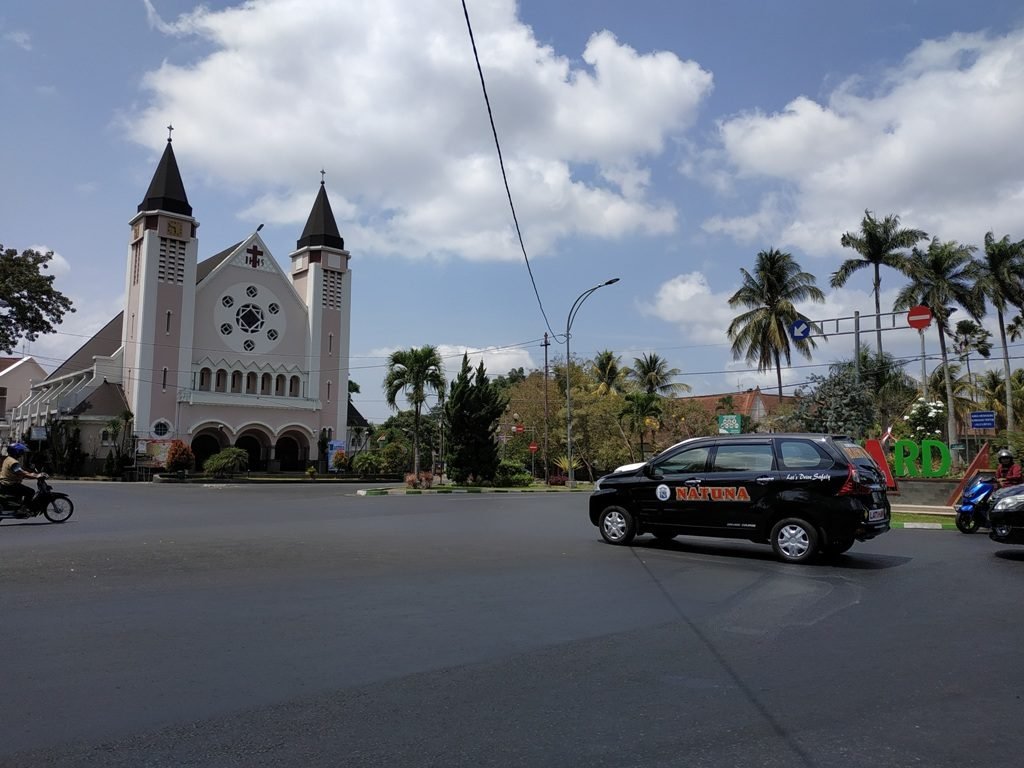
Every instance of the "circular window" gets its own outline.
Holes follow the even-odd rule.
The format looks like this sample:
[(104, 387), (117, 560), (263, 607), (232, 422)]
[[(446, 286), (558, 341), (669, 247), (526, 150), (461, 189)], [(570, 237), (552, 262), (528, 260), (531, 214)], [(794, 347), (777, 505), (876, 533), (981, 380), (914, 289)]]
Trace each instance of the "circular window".
[(229, 308), (234, 305), (234, 299), (230, 296), (224, 296), (221, 301), (223, 306)]
[(275, 303), (271, 303), (268, 307), (268, 310), (270, 314), (274, 315), (278, 314), (279, 310), (280, 310), (279, 305)]
[(250, 352), (254, 350), (255, 346), (254, 342), (250, 339), (248, 339), (244, 342), (243, 347), (246, 351)]
[(226, 336), (232, 334), (233, 328), (229, 323), (225, 323), (220, 326), (220, 330), (222, 334)]
[(251, 298), (255, 298), (258, 294), (258, 287), (251, 285), (246, 288), (246, 292), (247, 296)]
[(154, 425), (153, 429), (153, 433), (159, 437), (163, 437), (167, 435), (170, 431), (170, 425), (165, 421), (159, 421)]
[(262, 329), (264, 324), (264, 317), (263, 310), (258, 306), (254, 304), (243, 304), (236, 312), (235, 318), (238, 326), (243, 332), (251, 334), (256, 333)]

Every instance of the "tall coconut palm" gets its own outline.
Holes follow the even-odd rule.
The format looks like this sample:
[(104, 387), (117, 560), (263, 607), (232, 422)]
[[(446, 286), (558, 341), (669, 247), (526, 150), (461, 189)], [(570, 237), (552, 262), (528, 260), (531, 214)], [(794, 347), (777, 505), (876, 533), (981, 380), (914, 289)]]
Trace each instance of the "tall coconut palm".
[(879, 221), (870, 211), (866, 210), (859, 233), (848, 232), (842, 235), (840, 242), (843, 248), (851, 248), (861, 256), (844, 261), (832, 275), (830, 284), (834, 288), (841, 288), (855, 272), (870, 265), (873, 269), (873, 288), (876, 317), (876, 354), (882, 354), (880, 307), (880, 267), (884, 265), (899, 270), (906, 256), (903, 252), (929, 236), (924, 231), (910, 228), (900, 228), (900, 217), (892, 213)]
[(1023, 337), (1024, 337), (1024, 314), (1018, 313), (1011, 322), (1006, 325), (1006, 333), (1010, 340), (1017, 341)]
[(609, 349), (598, 352), (591, 364), (590, 372), (597, 384), (597, 393), (602, 394), (613, 394), (621, 391), (626, 377), (626, 370), (621, 365), (621, 358)]
[[(991, 231), (985, 235), (984, 256), (981, 262), (981, 273), (979, 277), (979, 287), (996, 311), (1003, 354), (1004, 379), (1009, 382), (1011, 374), (1004, 318), (1004, 314), (1009, 306), (1013, 305), (1019, 308), (1024, 304), (1024, 241), (1012, 242), (1008, 235), (997, 241)], [(1006, 399), (1007, 429), (1014, 430), (1014, 412), (1011, 388), (1007, 386)]]
[(965, 319), (957, 322), (952, 338), (953, 347), (959, 359), (965, 363), (967, 374), (967, 379), (973, 391), (975, 386), (970, 364), (970, 356), (972, 352), (977, 352), (982, 358), (990, 358), (992, 348), (991, 333), (972, 320)]
[[(640, 460), (644, 460), (644, 430), (651, 419), (658, 419), (662, 414), (662, 409), (660, 404), (661, 396), (655, 393), (636, 391), (624, 395), (625, 403), (619, 415), (620, 423), (625, 418), (631, 431), (638, 434), (640, 438)], [(632, 459), (632, 450), (630, 446), (630, 453)]]
[(950, 373), (946, 337), (950, 333), (949, 316), (957, 304), (967, 311), (972, 318), (978, 320), (984, 312), (984, 299), (977, 285), (981, 266), (971, 257), (976, 247), (951, 241), (942, 242), (936, 236), (925, 251), (915, 247), (902, 268), (910, 281), (898, 294), (893, 311), (903, 311), (918, 305), (928, 306), (934, 315), (938, 329), (946, 394), (948, 439), (952, 443), (956, 438), (956, 421), (953, 385)]
[(626, 377), (647, 394), (669, 395), (677, 393), (690, 391), (690, 386), (684, 383), (671, 381), (682, 373), (678, 368), (669, 368), (666, 360), (656, 353), (644, 354), (634, 359), (633, 367), (627, 370)]
[(759, 372), (764, 372), (774, 366), (777, 372), (778, 394), (782, 396), (781, 362), (783, 358), (790, 365), (793, 348), (809, 359), (815, 344), (811, 338), (790, 340), (789, 327), (797, 320), (802, 320), (813, 326), (810, 320), (796, 309), (796, 303), (804, 301), (824, 302), (824, 293), (817, 287), (814, 275), (803, 271), (791, 255), (774, 249), (758, 252), (752, 273), (741, 267), (742, 285), (729, 300), (730, 308), (743, 307), (749, 310), (733, 319), (726, 331), (731, 342), (734, 359), (745, 358), (748, 363), (756, 364)]
[(395, 351), (390, 355), (384, 382), (384, 388), (387, 404), (393, 409), (397, 410), (397, 395), (402, 392), (414, 410), (413, 443), (414, 462), (413, 471), (417, 483), (419, 479), (419, 433), (421, 412), (429, 391), (435, 393), (439, 398), (443, 395), (446, 385), (441, 357), (436, 347), (428, 345), (423, 347)]

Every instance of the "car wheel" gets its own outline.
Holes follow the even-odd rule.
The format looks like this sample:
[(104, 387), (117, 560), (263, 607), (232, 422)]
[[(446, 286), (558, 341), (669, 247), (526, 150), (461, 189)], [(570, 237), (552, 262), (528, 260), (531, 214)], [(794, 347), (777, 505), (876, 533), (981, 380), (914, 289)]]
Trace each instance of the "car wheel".
[(810, 561), (817, 554), (818, 544), (818, 534), (815, 528), (806, 521), (799, 518), (786, 518), (779, 521), (773, 526), (771, 534), (771, 545), (777, 557), (786, 562), (795, 563), (802, 563)]
[(636, 524), (634, 518), (627, 510), (617, 506), (611, 506), (604, 509), (601, 513), (598, 522), (602, 537), (610, 544), (627, 545), (632, 541), (636, 534)]

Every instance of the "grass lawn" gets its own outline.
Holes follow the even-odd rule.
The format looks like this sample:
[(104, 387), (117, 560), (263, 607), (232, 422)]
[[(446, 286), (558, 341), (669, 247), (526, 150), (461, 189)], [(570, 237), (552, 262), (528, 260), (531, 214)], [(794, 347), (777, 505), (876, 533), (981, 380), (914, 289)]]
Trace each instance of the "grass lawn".
[(896, 523), (940, 523), (944, 525), (954, 526), (954, 518), (951, 516), (920, 514), (914, 514), (897, 512), (893, 512), (891, 518), (891, 522)]

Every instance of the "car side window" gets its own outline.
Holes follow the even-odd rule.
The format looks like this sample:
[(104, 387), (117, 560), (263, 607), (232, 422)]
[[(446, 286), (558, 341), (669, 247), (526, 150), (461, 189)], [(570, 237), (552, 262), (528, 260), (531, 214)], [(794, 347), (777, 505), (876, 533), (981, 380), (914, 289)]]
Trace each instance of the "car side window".
[(676, 474), (698, 472), (704, 472), (710, 448), (706, 446), (692, 448), (683, 450), (657, 463), (653, 468), (658, 472), (665, 474)]
[(809, 441), (803, 440), (782, 439), (778, 441), (778, 449), (781, 468), (785, 470), (821, 470), (828, 469), (834, 466), (834, 461), (822, 448)]
[(774, 459), (771, 444), (723, 444), (718, 446), (711, 468), (711, 472), (760, 472), (772, 470)]

